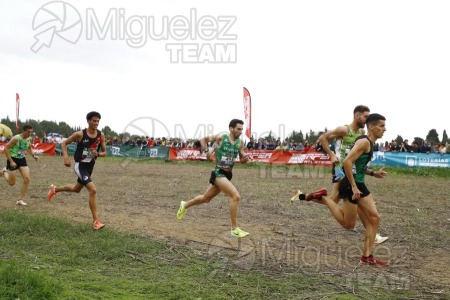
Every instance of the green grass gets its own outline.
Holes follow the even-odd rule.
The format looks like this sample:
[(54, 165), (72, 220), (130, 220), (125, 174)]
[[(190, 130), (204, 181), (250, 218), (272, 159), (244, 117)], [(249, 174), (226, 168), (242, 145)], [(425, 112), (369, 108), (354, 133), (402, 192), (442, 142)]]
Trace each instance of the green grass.
[[(84, 224), (73, 224), (63, 220), (25, 211), (0, 211), (0, 299), (207, 299), (296, 299), (301, 298), (354, 299), (369, 299), (374, 295), (373, 291), (359, 291), (355, 296), (342, 279), (314, 272), (298, 272), (275, 274), (266, 274), (256, 271), (247, 271), (218, 259), (207, 259), (198, 255), (188, 247), (175, 246), (148, 238), (134, 235), (116, 232), (107, 228), (100, 231), (94, 231)], [(409, 291), (379, 290), (376, 294), (378, 299), (402, 299), (410, 297)]]
[[(410, 175), (422, 177), (446, 178), (450, 179), (450, 169), (448, 168), (441, 168), (419, 167), (404, 168), (398, 167), (388, 167), (384, 169), (389, 172), (393, 175)], [(377, 167), (374, 168), (377, 169)]]

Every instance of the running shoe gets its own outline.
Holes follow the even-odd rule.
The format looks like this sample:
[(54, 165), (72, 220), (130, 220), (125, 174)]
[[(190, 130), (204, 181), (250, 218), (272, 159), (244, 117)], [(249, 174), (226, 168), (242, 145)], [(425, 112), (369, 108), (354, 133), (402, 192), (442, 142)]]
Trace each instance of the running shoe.
[(301, 194), (303, 193), (299, 190), (298, 189), (291, 198), (290, 200), (290, 204), (293, 205), (294, 203), (295, 202), (300, 200), (299, 197), (300, 193)]
[(16, 201), (16, 204), (19, 205), (23, 206), (27, 206), (27, 202), (26, 204), (22, 199), (20, 199)]
[(376, 244), (380, 244), (384, 242), (390, 238), (388, 237), (384, 237), (377, 233), (375, 239), (374, 243)]
[(309, 194), (305, 194), (303, 193), (299, 190), (291, 197), (290, 202), (292, 205), (295, 201), (299, 200), (300, 201), (306, 200), (307, 201), (317, 200), (321, 200), (322, 198), (322, 196), (326, 196), (327, 195), (327, 191), (326, 189), (323, 189), (319, 190)]
[(49, 189), (48, 196), (48, 200), (50, 201), (55, 197), (56, 193), (56, 186), (52, 184), (51, 184)]
[(249, 233), (242, 230), (238, 227), (232, 230), (231, 231), (231, 236), (241, 238), (246, 236), (250, 234)]
[(368, 256), (370, 257), (366, 257), (362, 256), (360, 260), (360, 263), (374, 265), (387, 265), (387, 261), (379, 260), (373, 257), (373, 255)]
[(186, 212), (185, 205), (186, 202), (185, 201), (181, 201), (180, 204), (179, 211), (178, 209), (177, 215), (177, 219), (180, 220), (181, 220)]
[(322, 200), (322, 196), (326, 196), (327, 195), (327, 191), (326, 189), (322, 189), (320, 190), (319, 190), (309, 194), (307, 194), (306, 199), (306, 201), (317, 200)]
[(98, 220), (98, 219), (94, 221), (93, 225), (93, 229), (96, 230), (102, 229), (105, 225), (106, 224), (101, 223), (100, 220)]

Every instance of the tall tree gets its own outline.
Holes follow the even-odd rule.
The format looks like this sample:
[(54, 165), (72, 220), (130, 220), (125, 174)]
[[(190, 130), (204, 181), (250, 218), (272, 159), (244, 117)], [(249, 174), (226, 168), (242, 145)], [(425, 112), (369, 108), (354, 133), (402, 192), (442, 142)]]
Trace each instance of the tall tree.
[(420, 137), (415, 137), (414, 140), (419, 146), (423, 144), (424, 139)]
[(440, 143), (440, 141), (436, 129), (431, 129), (426, 137), (426, 139), (427, 141), (432, 143), (433, 144)]
[(442, 142), (441, 140), (442, 143), (447, 143), (448, 141), (448, 137), (445, 129), (443, 132)]

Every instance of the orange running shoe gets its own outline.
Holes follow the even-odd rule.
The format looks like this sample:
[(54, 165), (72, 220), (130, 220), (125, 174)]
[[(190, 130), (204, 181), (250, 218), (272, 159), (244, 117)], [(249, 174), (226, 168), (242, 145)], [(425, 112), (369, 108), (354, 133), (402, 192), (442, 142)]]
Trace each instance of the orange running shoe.
[(101, 223), (100, 220), (98, 220), (98, 219), (94, 221), (93, 225), (93, 229), (96, 230), (102, 229), (105, 225), (106, 224)]
[(48, 196), (48, 200), (51, 201), (56, 195), (56, 186), (52, 184), (51, 184), (49, 189)]

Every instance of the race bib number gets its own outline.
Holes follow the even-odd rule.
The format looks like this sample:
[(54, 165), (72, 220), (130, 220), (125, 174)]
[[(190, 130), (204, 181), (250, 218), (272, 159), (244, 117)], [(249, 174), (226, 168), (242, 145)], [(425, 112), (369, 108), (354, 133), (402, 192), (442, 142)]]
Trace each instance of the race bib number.
[(19, 150), (17, 156), (17, 158), (24, 158), (26, 156), (27, 150)]
[(231, 168), (233, 166), (234, 162), (233, 157), (229, 157), (222, 155), (220, 162), (220, 165), (224, 167), (225, 168)]
[(83, 162), (87, 163), (91, 162), (94, 157), (91, 149), (87, 148), (84, 148), (82, 153), (82, 157), (81, 162)]

